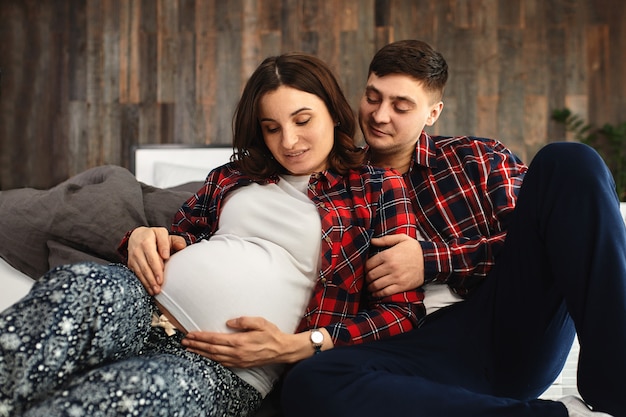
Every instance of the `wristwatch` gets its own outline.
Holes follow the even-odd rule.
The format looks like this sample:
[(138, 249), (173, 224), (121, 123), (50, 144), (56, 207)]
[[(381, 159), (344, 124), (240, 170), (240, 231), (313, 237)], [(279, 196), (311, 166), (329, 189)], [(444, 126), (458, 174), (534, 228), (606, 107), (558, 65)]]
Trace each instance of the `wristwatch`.
[(324, 335), (321, 331), (316, 329), (312, 329), (310, 332), (310, 340), (312, 344), (315, 351), (315, 355), (321, 352), (321, 348), (323, 344), (324, 339)]

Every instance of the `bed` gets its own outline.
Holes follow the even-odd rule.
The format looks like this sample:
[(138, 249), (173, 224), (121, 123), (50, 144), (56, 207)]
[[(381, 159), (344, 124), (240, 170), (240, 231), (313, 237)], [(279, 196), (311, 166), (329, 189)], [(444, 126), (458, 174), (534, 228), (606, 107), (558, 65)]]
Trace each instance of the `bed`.
[[(118, 262), (116, 247), (125, 232), (139, 225), (168, 226), (174, 212), (201, 185), (210, 169), (229, 161), (233, 148), (221, 146), (145, 145), (134, 149), (130, 171), (116, 166), (100, 166), (82, 173), (48, 190), (20, 189), (0, 192), (0, 283), (2, 287), (0, 294), (0, 310), (4, 309), (26, 294), (35, 279), (56, 265), (88, 260), (99, 262)], [(576, 393), (576, 366), (578, 347), (575, 343), (563, 373), (542, 398), (555, 398)], [(266, 408), (258, 415), (275, 415)], [(97, 197), (98, 204), (95, 216), (93, 200)]]
[[(140, 225), (161, 226), (169, 227), (173, 214), (201, 186), (210, 170), (229, 161), (233, 151), (231, 146), (199, 146), (161, 144), (133, 147), (130, 170), (117, 166), (99, 166), (81, 173), (48, 190), (39, 190), (28, 188), (0, 191), (0, 312), (28, 293), (34, 281), (55, 265), (84, 261), (93, 261), (103, 263), (118, 262), (117, 245), (125, 232)], [(279, 417), (276, 397), (270, 394), (254, 417)]]

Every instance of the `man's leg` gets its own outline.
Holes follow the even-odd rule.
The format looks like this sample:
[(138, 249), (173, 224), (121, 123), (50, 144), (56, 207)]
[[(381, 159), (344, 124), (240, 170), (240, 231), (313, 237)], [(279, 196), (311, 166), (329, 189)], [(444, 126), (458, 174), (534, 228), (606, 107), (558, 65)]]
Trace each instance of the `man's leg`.
[(322, 353), (299, 363), (287, 375), (283, 385), (282, 400), (286, 417), (340, 416), (357, 415), (362, 417), (387, 415), (392, 416), (439, 417), (536, 417), (543, 416), (566, 417), (567, 413), (563, 404), (549, 401), (524, 401), (496, 396), (489, 376), (491, 368), (490, 353), (487, 349), (477, 320), (482, 320), (486, 309), (477, 297), (469, 301), (452, 307), (431, 318), (421, 327), (409, 333), (385, 340), (352, 347), (339, 347)]
[(534, 375), (539, 376), (550, 359), (566, 354), (557, 337), (567, 337), (565, 309), (574, 321), (581, 345), (578, 375), (579, 390), (585, 401), (598, 410), (619, 416), (626, 416), (623, 379), (626, 374), (626, 241), (626, 233), (610, 173), (597, 153), (587, 146), (575, 143), (561, 143), (546, 146), (537, 154), (530, 167), (521, 190), (514, 218), (508, 230), (506, 243), (489, 278), (495, 278), (494, 299), (494, 377), (505, 390), (515, 391), (521, 388), (515, 384), (515, 375), (522, 375), (520, 382), (532, 381)]
[[(505, 245), (494, 269), (480, 289), (468, 300), (441, 313), (441, 317), (427, 321), (423, 327), (403, 336), (368, 345), (325, 352), (296, 366), (287, 377), (283, 399), (287, 416), (306, 415), (322, 406), (324, 415), (342, 415), (337, 410), (363, 416), (386, 414), (390, 415), (501, 416), (567, 416), (563, 403), (533, 399), (549, 386), (563, 366), (573, 338), (571, 314), (575, 321), (581, 342), (580, 390), (586, 400), (598, 409), (620, 416), (625, 414), (618, 378), (626, 374), (623, 358), (617, 353), (626, 351), (624, 330), (626, 234), (608, 172), (599, 157), (590, 148), (577, 144), (559, 144), (546, 147), (536, 158), (527, 175)], [(585, 365), (585, 361), (602, 365), (597, 370)], [(608, 373), (609, 379), (600, 382), (602, 373)], [(614, 341), (616, 348), (604, 347)]]
[[(568, 320), (560, 330), (566, 334), (565, 340), (552, 332), (547, 332), (538, 343), (555, 343), (561, 345), (565, 355), (544, 355), (539, 377), (533, 373), (533, 385), (521, 384), (514, 389), (502, 387), (495, 359), (493, 332), (497, 312), (494, 308), (495, 280), (490, 278), (467, 300), (429, 316), (421, 327), (408, 333), (385, 340), (352, 347), (338, 348), (319, 354), (296, 365), (287, 376), (283, 385), (282, 402), (287, 417), (324, 415), (329, 416), (357, 415), (362, 416), (399, 415), (442, 417), (514, 417), (567, 416), (567, 411), (562, 403), (534, 399), (553, 381), (562, 366), (574, 333)], [(522, 375), (508, 375), (514, 381)], [(511, 396), (503, 396), (505, 389)], [(516, 364), (511, 362), (509, 369)]]

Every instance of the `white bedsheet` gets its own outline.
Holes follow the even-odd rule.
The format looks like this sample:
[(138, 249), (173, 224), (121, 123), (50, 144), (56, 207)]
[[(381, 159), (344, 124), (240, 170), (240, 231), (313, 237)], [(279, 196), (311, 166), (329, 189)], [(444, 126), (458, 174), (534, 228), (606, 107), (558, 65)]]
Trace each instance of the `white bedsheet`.
[(10, 266), (4, 259), (0, 258), (0, 311), (2, 311), (20, 299), (28, 292), (34, 281), (29, 277), (18, 270)]

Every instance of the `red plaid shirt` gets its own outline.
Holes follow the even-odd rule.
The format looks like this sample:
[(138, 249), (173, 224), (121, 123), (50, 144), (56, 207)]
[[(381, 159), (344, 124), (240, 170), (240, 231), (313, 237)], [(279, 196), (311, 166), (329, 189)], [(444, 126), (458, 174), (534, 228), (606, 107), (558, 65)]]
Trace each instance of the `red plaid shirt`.
[(426, 240), (421, 243), (424, 253), (426, 283), (435, 280), (447, 283), (455, 292), (465, 295), (481, 282), (493, 265), (498, 250), (504, 243), (508, 222), (514, 208), (527, 167), (509, 150), (499, 142), (491, 139), (471, 137), (431, 137), (423, 132), (417, 144), (411, 167), (404, 177), (409, 188), (417, 219), (417, 227)]
[[(424, 316), (423, 293), (419, 290), (402, 293), (383, 298), (372, 298), (364, 287), (365, 262), (375, 249), (370, 243), (371, 238), (389, 234), (405, 234), (416, 238), (415, 218), (405, 184), (401, 176), (393, 172), (363, 166), (360, 171), (352, 171), (344, 176), (328, 172), (313, 175), (309, 181), (308, 196), (317, 207), (321, 220), (321, 257), (319, 274), (312, 297), (297, 332), (312, 328), (326, 327), (336, 345), (344, 345), (374, 340), (408, 331), (417, 325), (418, 320)], [(174, 219), (171, 232), (183, 236), (189, 244), (208, 238), (216, 231), (222, 204), (227, 193), (239, 187), (249, 184), (253, 181), (236, 169), (230, 163), (211, 172), (202, 188), (180, 208)], [(266, 182), (277, 182), (280, 178), (272, 178)]]

